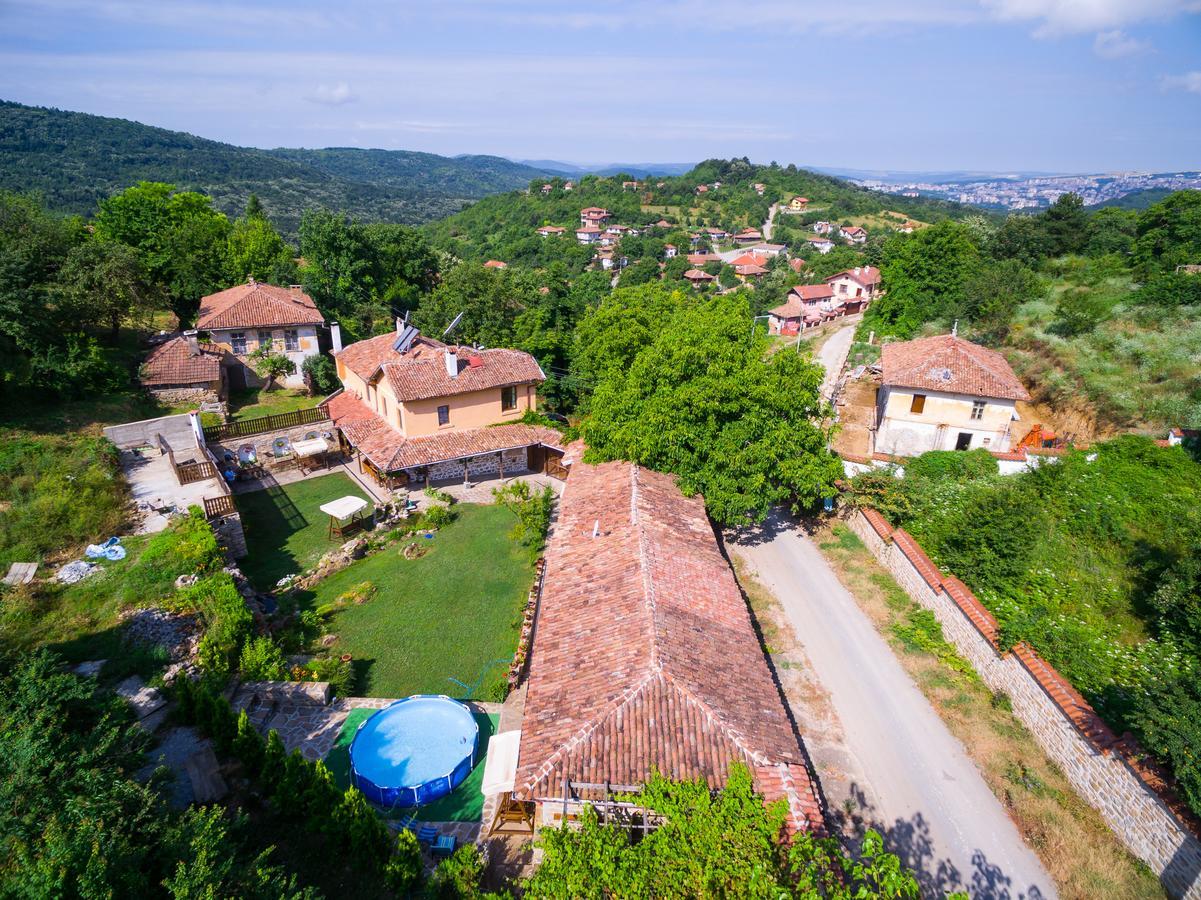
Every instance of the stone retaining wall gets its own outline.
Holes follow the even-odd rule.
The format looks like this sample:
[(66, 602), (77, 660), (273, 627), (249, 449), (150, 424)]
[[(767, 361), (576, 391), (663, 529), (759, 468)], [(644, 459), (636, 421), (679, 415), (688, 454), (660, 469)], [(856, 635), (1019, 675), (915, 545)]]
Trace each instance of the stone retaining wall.
[(1201, 850), (1196, 821), (1159, 774), (1140, 762), (1138, 748), (1128, 736), (1119, 740), (1080, 694), (1029, 646), (1020, 644), (1010, 652), (1001, 652), (996, 619), (960, 580), (941, 572), (906, 531), (895, 529), (875, 510), (854, 511), (847, 522), (881, 564), (917, 603), (936, 614), (946, 637), (973, 666), (988, 687), (1009, 696), (1015, 716), (1030, 730), (1046, 754), (1062, 769), (1078, 794), (1097, 810), (1126, 847), (1160, 876), (1162, 884), (1172, 897), (1201, 900)]
[[(500, 458), (496, 452), (493, 452), (470, 458), (467, 463), (469, 476), (487, 476), (499, 474)], [(463, 478), (464, 464), (462, 460), (453, 460), (433, 465), (429, 469), (430, 481), (443, 481)], [(504, 472), (506, 476), (528, 472), (528, 460), (526, 447), (503, 451)]]

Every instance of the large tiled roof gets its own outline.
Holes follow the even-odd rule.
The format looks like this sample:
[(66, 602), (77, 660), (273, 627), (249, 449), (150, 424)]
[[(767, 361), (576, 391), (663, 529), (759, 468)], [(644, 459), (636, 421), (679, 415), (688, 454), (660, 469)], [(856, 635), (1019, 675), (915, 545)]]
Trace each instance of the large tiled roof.
[(388, 472), (538, 444), (561, 448), (561, 436), (554, 429), (517, 423), (465, 430), (452, 430), (415, 438), (406, 438), (352, 394), (344, 392), (333, 396), (326, 404), (331, 418), (352, 445), (379, 469)]
[(778, 793), (785, 780), (817, 821), (816, 806), (802, 751), (771, 674), (743, 598), (718, 544), (700, 498), (683, 496), (672, 478), (622, 461), (594, 465), (575, 460), (571, 467), (546, 555), (546, 573), (535, 628), (514, 793), (527, 799), (560, 797), (565, 782), (643, 784), (654, 769), (671, 778), (700, 778), (716, 789), (724, 785), (730, 763), (743, 762), (755, 772), (760, 789)]
[(831, 298), (835, 295), (831, 285), (823, 283), (824, 284), (806, 285), (798, 285), (793, 287), (789, 293), (789, 299), (794, 297), (801, 301), (813, 302)]
[(200, 384), (219, 380), (222, 354), (218, 348), (203, 344), (199, 345), (198, 352), (194, 355), (186, 338), (181, 336), (169, 340), (153, 350), (146, 358), (139, 370), (139, 381), (147, 386)]
[(201, 299), (197, 328), (201, 330), (266, 327), (306, 324), (323, 324), (324, 320), (312, 299), (299, 288), (288, 288), (251, 281), (205, 297)]
[(1003, 399), (1028, 400), (1030, 396), (1001, 354), (952, 335), (944, 335), (885, 344), (880, 355), (884, 385)]
[[(421, 335), (403, 355), (392, 348), (397, 335), (387, 334), (354, 343), (335, 354), (344, 365), (364, 379), (371, 379), (381, 370), (401, 402), (454, 395), (510, 385), (544, 381), (545, 376), (535, 359), (525, 352), (507, 349), (478, 350), (468, 347), (452, 347)], [(458, 375), (451, 378), (446, 365), (445, 354), (448, 350), (455, 354)]]
[(866, 287), (876, 286), (881, 280), (880, 272), (876, 267), (864, 266), (842, 271), (828, 277), (825, 281), (830, 282), (843, 277), (849, 278)]

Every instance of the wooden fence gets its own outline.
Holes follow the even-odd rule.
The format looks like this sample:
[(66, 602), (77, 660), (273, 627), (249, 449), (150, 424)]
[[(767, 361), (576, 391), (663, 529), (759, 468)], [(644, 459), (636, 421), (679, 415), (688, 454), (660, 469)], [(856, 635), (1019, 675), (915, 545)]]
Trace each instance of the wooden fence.
[(172, 459), (178, 481), (181, 486), (194, 482), (219, 477), (216, 468), (207, 460), (192, 461), (177, 463)]
[(205, 498), (203, 501), (206, 518), (211, 519), (227, 515), (233, 515), (237, 510), (231, 495), (220, 495), (215, 497)]
[(205, 441), (209, 442), (248, 436), (310, 424), (328, 421), (330, 416), (324, 407), (318, 406), (247, 420), (230, 422), (204, 428)]

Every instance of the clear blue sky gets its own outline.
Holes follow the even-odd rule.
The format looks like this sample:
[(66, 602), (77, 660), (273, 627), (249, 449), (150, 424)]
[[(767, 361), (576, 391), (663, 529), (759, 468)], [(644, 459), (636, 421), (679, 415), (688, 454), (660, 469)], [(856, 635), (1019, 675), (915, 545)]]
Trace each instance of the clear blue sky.
[(233, 3), (220, 0), (0, 0), (0, 98), (127, 118), (248, 146), (362, 146), (597, 162), (685, 162), (715, 156), (857, 168), (1095, 171), (1201, 169), (1201, 0), (687, 0), (576, 2), (569, 0), (342, 0)]

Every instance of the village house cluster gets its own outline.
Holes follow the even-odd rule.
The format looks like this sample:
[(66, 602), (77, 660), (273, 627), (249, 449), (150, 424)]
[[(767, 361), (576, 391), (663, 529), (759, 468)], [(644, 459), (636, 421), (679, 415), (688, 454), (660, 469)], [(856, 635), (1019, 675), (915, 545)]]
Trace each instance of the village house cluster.
[(771, 310), (768, 321), (770, 334), (795, 335), (806, 328), (814, 327), (832, 319), (851, 314), (862, 312), (880, 291), (881, 278), (878, 268), (863, 266), (842, 271), (827, 278), (823, 284), (799, 285), (791, 289), (785, 303)]

